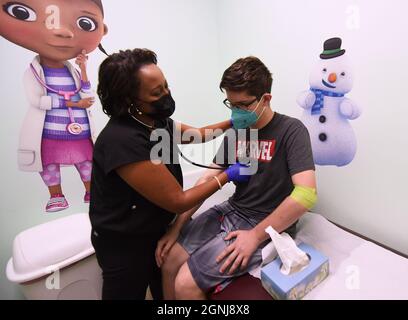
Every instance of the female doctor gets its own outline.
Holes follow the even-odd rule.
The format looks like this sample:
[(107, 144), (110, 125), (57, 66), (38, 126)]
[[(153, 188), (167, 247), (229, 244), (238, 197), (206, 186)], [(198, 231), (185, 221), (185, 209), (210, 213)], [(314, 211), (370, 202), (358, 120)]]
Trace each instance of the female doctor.
[[(199, 129), (183, 124), (177, 124), (170, 118), (175, 110), (175, 104), (165, 77), (158, 66), (155, 53), (146, 49), (133, 49), (119, 52), (108, 57), (100, 67), (98, 93), (104, 112), (111, 118), (99, 136), (94, 147), (93, 169), (91, 187), (90, 217), (92, 225), (92, 241), (99, 264), (103, 271), (103, 299), (145, 299), (146, 290), (149, 285), (154, 299), (162, 299), (160, 272), (155, 262), (155, 251), (158, 241), (163, 235), (176, 214), (181, 214), (192, 208), (213, 194), (225, 184), (231, 181), (246, 182), (249, 177), (241, 174), (241, 164), (236, 164), (206, 183), (184, 191), (181, 168), (177, 161), (178, 151), (177, 143), (186, 143), (177, 137), (189, 130), (203, 141), (215, 138), (206, 136), (206, 129), (215, 129), (228, 130), (232, 124), (230, 120)], [(154, 152), (158, 142), (153, 138), (158, 131), (168, 133), (170, 145), (164, 146), (161, 152)]]

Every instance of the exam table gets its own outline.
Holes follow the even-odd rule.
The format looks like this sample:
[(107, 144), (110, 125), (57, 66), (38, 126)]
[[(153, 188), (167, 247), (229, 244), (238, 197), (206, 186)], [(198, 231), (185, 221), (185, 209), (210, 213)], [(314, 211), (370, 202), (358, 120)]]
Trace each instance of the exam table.
[[(326, 279), (303, 298), (305, 300), (312, 299), (408, 299), (408, 257), (397, 254), (378, 245), (343, 229), (330, 222), (319, 213), (306, 213), (299, 221), (297, 228), (296, 243), (304, 242), (314, 247), (329, 258), (330, 268), (330, 274)], [(271, 299), (268, 293), (263, 289), (260, 280), (247, 274), (231, 283), (225, 290), (209, 297), (214, 300), (244, 299), (267, 300)], [(228, 199), (233, 192), (232, 184), (226, 186), (207, 200), (194, 217), (209, 208)], [(191, 187), (199, 177), (202, 170), (186, 174), (185, 179), (186, 188)]]

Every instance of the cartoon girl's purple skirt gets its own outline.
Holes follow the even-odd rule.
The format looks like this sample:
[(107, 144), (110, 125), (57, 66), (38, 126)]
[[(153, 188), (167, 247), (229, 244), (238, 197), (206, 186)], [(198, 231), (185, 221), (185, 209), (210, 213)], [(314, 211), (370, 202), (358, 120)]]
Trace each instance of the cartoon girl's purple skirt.
[(44, 167), (51, 164), (72, 165), (82, 163), (88, 161), (92, 161), (93, 147), (92, 140), (88, 139), (73, 141), (58, 140), (42, 139), (41, 149), (42, 163)]

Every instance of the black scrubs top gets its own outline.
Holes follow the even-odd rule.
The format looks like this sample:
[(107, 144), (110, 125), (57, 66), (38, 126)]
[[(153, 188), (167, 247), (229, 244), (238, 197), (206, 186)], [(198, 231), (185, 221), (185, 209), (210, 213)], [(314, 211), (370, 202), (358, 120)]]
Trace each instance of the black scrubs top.
[[(151, 130), (128, 116), (118, 118), (112, 118), (108, 123), (99, 136), (94, 147), (93, 164), (91, 190), (90, 218), (93, 230), (100, 234), (126, 236), (156, 235), (162, 234), (171, 221), (175, 218), (175, 214), (169, 212), (159, 207), (143, 197), (131, 187), (117, 174), (116, 169), (124, 165), (137, 162), (150, 160), (151, 149), (159, 142), (150, 142)], [(172, 160), (172, 164), (166, 164), (168, 169), (183, 187), (183, 180), (181, 167)], [(168, 131), (173, 145), (173, 120), (167, 119), (155, 124), (157, 128), (162, 128)], [(168, 152), (178, 160), (178, 145), (174, 145), (162, 153)]]

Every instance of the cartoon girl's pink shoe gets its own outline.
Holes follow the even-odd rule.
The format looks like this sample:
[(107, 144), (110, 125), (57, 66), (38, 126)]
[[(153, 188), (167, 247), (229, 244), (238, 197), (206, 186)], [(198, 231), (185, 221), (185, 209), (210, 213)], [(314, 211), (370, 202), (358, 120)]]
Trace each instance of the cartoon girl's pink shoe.
[(66, 209), (69, 208), (69, 205), (64, 195), (60, 194), (54, 194), (56, 195), (52, 195), (46, 206), (46, 212), (49, 213), (58, 212)]

